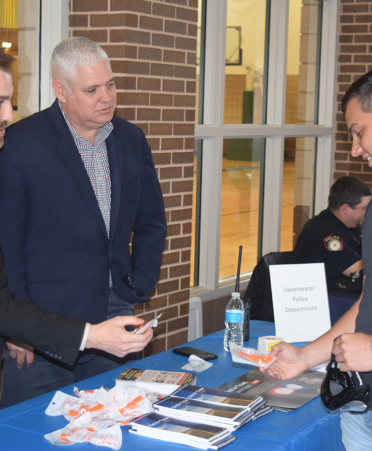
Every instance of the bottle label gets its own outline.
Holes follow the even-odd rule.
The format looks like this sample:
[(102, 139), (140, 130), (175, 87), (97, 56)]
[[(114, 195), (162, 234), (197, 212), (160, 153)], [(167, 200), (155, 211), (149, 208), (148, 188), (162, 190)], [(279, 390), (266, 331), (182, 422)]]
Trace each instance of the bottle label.
[(226, 311), (225, 314), (225, 321), (231, 323), (242, 323), (243, 321), (243, 312), (241, 311)]

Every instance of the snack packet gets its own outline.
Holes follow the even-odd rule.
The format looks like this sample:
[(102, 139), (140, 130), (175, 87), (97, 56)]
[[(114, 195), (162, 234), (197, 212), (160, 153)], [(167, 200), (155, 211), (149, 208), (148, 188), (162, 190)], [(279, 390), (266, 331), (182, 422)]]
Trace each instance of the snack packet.
[(259, 352), (253, 348), (244, 348), (243, 346), (239, 346), (234, 343), (230, 342), (230, 349), (233, 361), (240, 363), (247, 363), (251, 365), (267, 369), (278, 359), (274, 356), (270, 356), (268, 352)]

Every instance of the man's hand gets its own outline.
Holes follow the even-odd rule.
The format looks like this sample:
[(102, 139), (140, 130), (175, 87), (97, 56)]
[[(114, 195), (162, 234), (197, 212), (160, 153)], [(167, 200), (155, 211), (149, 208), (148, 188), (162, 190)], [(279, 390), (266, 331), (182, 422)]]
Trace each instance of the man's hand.
[(302, 348), (298, 348), (285, 342), (282, 342), (272, 347), (271, 356), (276, 356), (278, 360), (273, 363), (269, 368), (265, 370), (261, 367), (260, 371), (275, 379), (282, 380), (290, 379), (298, 376), (309, 368), (302, 352)]
[(145, 320), (132, 316), (125, 316), (123, 317), (116, 317), (96, 325), (91, 325), (89, 331), (88, 338), (86, 344), (86, 348), (93, 348), (102, 350), (115, 355), (119, 357), (123, 357), (129, 353), (142, 351), (152, 338), (153, 333), (151, 328), (147, 329), (144, 333), (140, 334), (131, 333), (126, 330), (125, 326), (130, 325), (139, 326), (143, 324)]
[(23, 343), (12, 340), (8, 340), (7, 345), (10, 352), (10, 357), (17, 360), (17, 367), (21, 369), (26, 361), (27, 367), (31, 366), (34, 360), (34, 348), (30, 346)]
[(339, 369), (344, 372), (349, 370), (354, 371), (368, 372), (372, 370), (372, 355), (371, 350), (372, 336), (364, 333), (346, 333), (339, 336), (333, 343), (332, 352), (336, 356), (336, 361), (340, 364)]

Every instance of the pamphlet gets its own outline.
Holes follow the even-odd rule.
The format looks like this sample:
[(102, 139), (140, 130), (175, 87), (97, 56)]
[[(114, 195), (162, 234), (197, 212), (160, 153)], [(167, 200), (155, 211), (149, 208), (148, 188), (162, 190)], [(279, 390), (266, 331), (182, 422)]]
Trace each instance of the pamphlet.
[(234, 393), (242, 393), (250, 397), (261, 396), (267, 401), (267, 404), (277, 410), (291, 411), (296, 409), (319, 395), (321, 383), (324, 377), (323, 373), (309, 370), (295, 378), (283, 381), (275, 380), (270, 377), (263, 374), (257, 368), (235, 379), (224, 384), (216, 388)]
[(141, 387), (151, 392), (169, 395), (171, 393), (176, 389), (185, 384), (195, 384), (197, 378), (196, 374), (187, 372), (173, 372), (153, 370), (132, 368), (126, 368), (116, 379), (116, 384), (123, 384)]

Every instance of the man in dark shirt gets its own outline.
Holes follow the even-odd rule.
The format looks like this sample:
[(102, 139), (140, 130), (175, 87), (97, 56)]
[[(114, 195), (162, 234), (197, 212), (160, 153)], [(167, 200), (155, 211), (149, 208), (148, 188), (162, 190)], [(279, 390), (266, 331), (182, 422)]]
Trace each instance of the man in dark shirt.
[(361, 229), (366, 209), (371, 199), (371, 190), (363, 181), (351, 176), (342, 176), (332, 185), (328, 200), (329, 204), (328, 208), (307, 222), (297, 240), (295, 250), (301, 257), (302, 261), (310, 263), (324, 262), (328, 291), (331, 292), (337, 289), (361, 289), (362, 283), (361, 270), (363, 269), (361, 249)]

